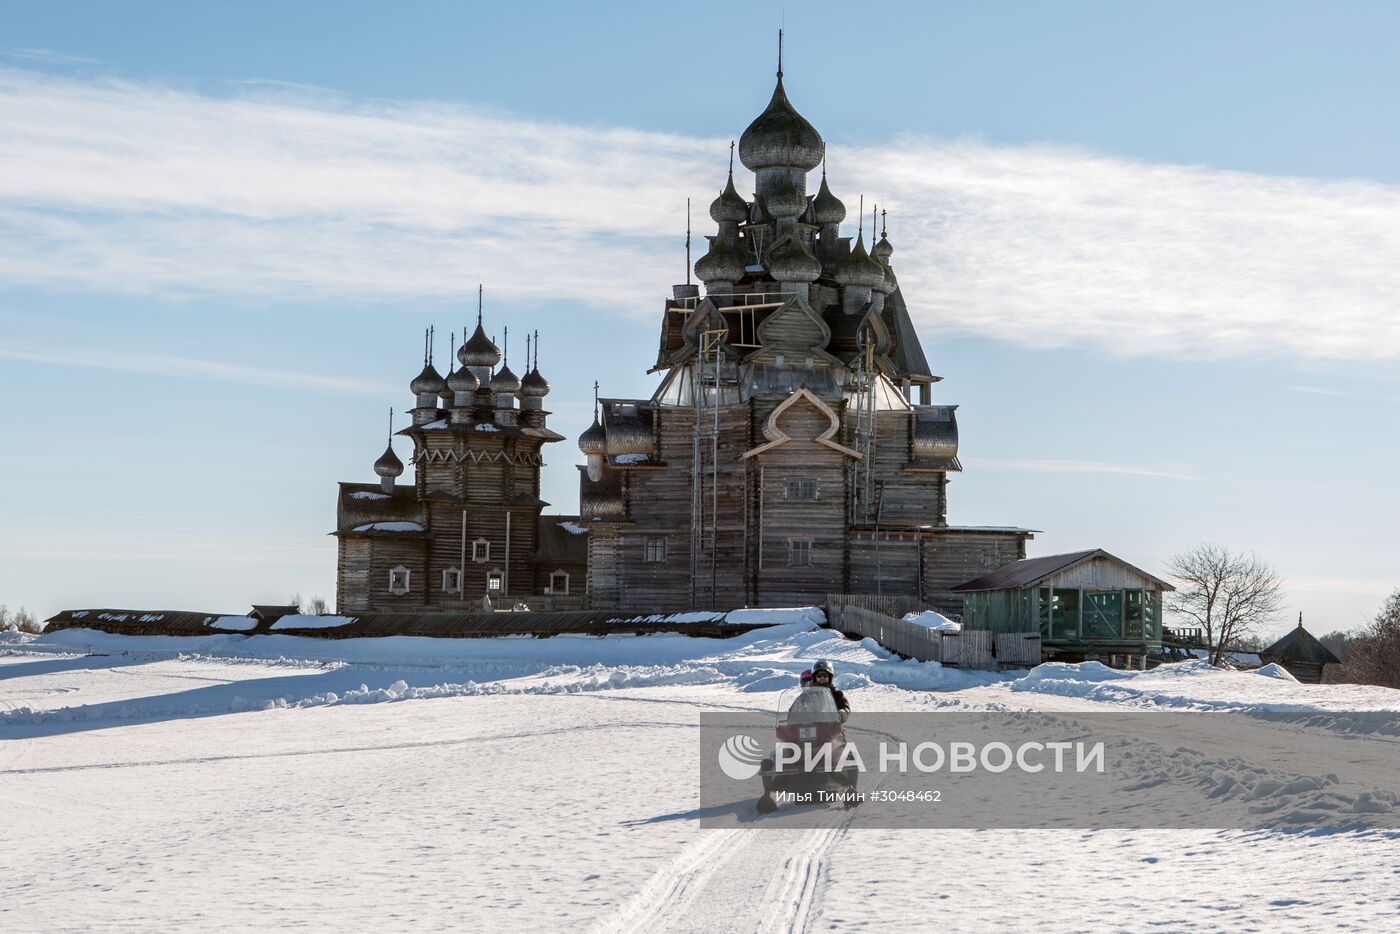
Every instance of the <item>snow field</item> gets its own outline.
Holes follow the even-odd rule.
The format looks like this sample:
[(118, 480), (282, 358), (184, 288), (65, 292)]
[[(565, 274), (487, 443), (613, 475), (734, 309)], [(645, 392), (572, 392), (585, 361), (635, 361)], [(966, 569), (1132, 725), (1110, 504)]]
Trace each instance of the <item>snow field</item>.
[[(0, 927), (7, 931), (220, 929), (391, 930), (958, 930), (1385, 930), (1400, 926), (1395, 833), (1257, 833), (1202, 831), (856, 831), (838, 809), (817, 829), (754, 829), (746, 811), (734, 830), (699, 830), (695, 725), (702, 709), (766, 710), (816, 657), (831, 658), (857, 709), (1199, 710), (1202, 732), (1214, 717), (1246, 713), (1334, 736), (1339, 762), (1368, 722), (1345, 711), (1400, 711), (1400, 691), (1309, 686), (1255, 672), (1220, 672), (1192, 662), (1134, 674), (1093, 666), (1043, 666), (1029, 673), (977, 673), (897, 660), (869, 641), (852, 642), (800, 620), (725, 641), (672, 636), (318, 640), (284, 636), (128, 637), (70, 631), (0, 642), (0, 797), (7, 805), (0, 836)], [(1241, 783), (1234, 766), (1210, 778), (1285, 807), (1339, 792), (1325, 775), (1306, 776), (1316, 787)]]

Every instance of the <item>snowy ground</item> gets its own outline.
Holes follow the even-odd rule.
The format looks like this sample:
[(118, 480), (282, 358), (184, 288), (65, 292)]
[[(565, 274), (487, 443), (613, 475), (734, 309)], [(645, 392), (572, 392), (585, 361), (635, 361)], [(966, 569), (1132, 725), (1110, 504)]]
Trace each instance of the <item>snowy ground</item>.
[(848, 829), (841, 810), (814, 830), (699, 829), (695, 724), (703, 710), (766, 710), (812, 659), (832, 658), (858, 711), (942, 709), (1191, 709), (1203, 717), (1317, 714), (1316, 729), (1347, 729), (1342, 711), (1400, 711), (1400, 692), (1360, 687), (1312, 687), (1254, 672), (1220, 672), (1194, 662), (1138, 674), (1049, 664), (1028, 675), (967, 673), (893, 659), (868, 642), (851, 642), (802, 622), (723, 641), (671, 636), (484, 640), (378, 639), (328, 641), (281, 636), (216, 635), (197, 639), (134, 638), (71, 630), (36, 639), (0, 637), (0, 872), (0, 931), (221, 929), (396, 930), (789, 930), (794, 929), (1134, 931), (1397, 929), (1400, 925), (1400, 836), (1392, 832), (1315, 834), (1208, 831), (876, 831)]

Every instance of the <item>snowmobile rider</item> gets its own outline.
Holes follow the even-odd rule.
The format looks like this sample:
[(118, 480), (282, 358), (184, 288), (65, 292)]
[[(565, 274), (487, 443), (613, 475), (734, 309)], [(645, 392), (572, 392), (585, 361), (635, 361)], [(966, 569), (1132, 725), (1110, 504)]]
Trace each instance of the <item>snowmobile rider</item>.
[(816, 687), (822, 687), (831, 691), (842, 721), (846, 720), (851, 710), (849, 702), (843, 692), (834, 687), (833, 678), (833, 668), (830, 662), (826, 660), (820, 660), (813, 665), (812, 672), (812, 685)]
[(804, 669), (799, 676), (800, 687), (805, 688), (811, 685), (812, 679), (812, 673), (811, 669)]

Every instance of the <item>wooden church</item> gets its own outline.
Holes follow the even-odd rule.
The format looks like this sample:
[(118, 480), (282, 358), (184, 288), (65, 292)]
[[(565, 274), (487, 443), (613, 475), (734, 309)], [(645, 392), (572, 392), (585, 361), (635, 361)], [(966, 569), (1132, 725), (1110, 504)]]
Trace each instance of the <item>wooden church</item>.
[(824, 139), (793, 107), (785, 92), (780, 65), (771, 101), (739, 138), (739, 160), (754, 174), (753, 195), (745, 199), (735, 186), (732, 148), (728, 181), (709, 209), (716, 229), (694, 270), (702, 285), (676, 285), (661, 314), (659, 352), (652, 368), (661, 378), (650, 399), (597, 399), (594, 423), (578, 440), (587, 462), (580, 479), (581, 523), (588, 527), (588, 585), (593, 606), (659, 610), (819, 603), (827, 593), (906, 595), (955, 613), (963, 603), (953, 586), (1024, 557), (1030, 529), (948, 525), (948, 478), (959, 471), (956, 405), (933, 402), (935, 376), (926, 360), (893, 265), (893, 246), (871, 213), (868, 249), (862, 216), (854, 239), (842, 231), (848, 208), (829, 188), (824, 167), (816, 193), (809, 195), (809, 175), (824, 164)]
[(573, 516), (544, 516), (539, 487), (543, 445), (563, 439), (548, 427), (544, 400), (551, 388), (527, 354), (527, 372), (518, 378), (483, 328), (479, 294), (476, 330), (457, 350), (444, 377), (431, 362), (432, 336), (426, 336), (423, 369), (409, 384), (415, 399), (410, 425), (396, 434), (413, 442), (414, 484), (396, 484), (405, 469), (390, 443), (374, 465), (378, 484), (340, 483), (337, 514), (337, 611), (341, 612), (453, 610), (513, 605), (522, 598), (535, 596), (534, 606), (554, 609), (575, 608), (585, 604), (586, 533)]

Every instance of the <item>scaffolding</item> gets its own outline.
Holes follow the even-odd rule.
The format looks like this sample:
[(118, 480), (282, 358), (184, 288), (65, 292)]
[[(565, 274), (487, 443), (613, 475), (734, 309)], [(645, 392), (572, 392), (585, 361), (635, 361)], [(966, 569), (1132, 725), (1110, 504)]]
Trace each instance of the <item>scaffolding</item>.
[(880, 375), (875, 364), (875, 344), (868, 331), (864, 329), (861, 333), (859, 362), (854, 375), (855, 386), (851, 401), (855, 408), (853, 447), (863, 455), (853, 464), (852, 472), (851, 522), (869, 522), (876, 507), (874, 459), (877, 423), (876, 406)]
[[(715, 608), (717, 596), (719, 485), (718, 480), (719, 459), (720, 411), (723, 394), (722, 380), (723, 340), (728, 328), (712, 327), (702, 331), (699, 352), (691, 363), (691, 392), (693, 404), (693, 426), (691, 475), (691, 530), (690, 607), (699, 608), (705, 557), (708, 557), (709, 584), (707, 608)], [(709, 491), (705, 489), (705, 447), (708, 451)], [(705, 540), (707, 527), (709, 535), (708, 548)]]

